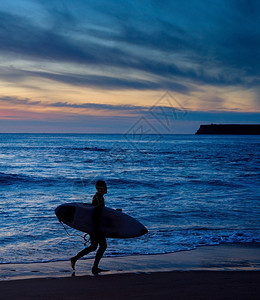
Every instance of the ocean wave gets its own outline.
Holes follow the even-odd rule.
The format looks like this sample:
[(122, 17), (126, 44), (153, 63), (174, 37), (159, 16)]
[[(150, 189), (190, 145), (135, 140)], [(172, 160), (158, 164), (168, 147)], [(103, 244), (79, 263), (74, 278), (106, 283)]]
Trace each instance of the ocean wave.
[(96, 152), (108, 152), (111, 150), (107, 148), (91, 147), (76, 147), (74, 148), (70, 148), (73, 150), (85, 151)]
[(10, 185), (14, 183), (15, 182), (27, 182), (31, 181), (29, 176), (28, 176), (13, 174), (0, 173), (0, 184), (3, 185)]
[(62, 177), (58, 178), (53, 177), (35, 176), (25, 175), (21, 175), (9, 173), (10, 174), (4, 173), (0, 173), (0, 184), (4, 186), (5, 185), (21, 184), (25, 185), (30, 184), (39, 184), (44, 185), (49, 184), (47, 185), (54, 184), (55, 184), (60, 181), (61, 182), (67, 181), (67, 179)]
[(124, 185), (130, 187), (143, 186), (150, 187), (154, 187), (155, 183), (153, 180), (149, 181), (142, 179), (143, 180), (125, 179), (120, 178), (116, 179), (109, 179), (108, 178), (107, 183), (112, 186)]
[(231, 187), (239, 187), (242, 185), (233, 182), (221, 180), (214, 180), (210, 179), (208, 180), (192, 179), (193, 180), (188, 180), (187, 183), (196, 184), (201, 184), (207, 186), (205, 185), (210, 185), (220, 187), (218, 186)]
[(207, 234), (199, 238), (197, 246), (202, 245), (210, 245), (223, 244), (244, 243), (259, 243), (260, 241), (260, 233), (256, 233), (236, 232), (232, 232), (228, 234), (211, 235)]
[[(166, 249), (174, 249), (174, 251), (182, 247), (187, 248), (193, 249), (200, 246), (205, 246), (222, 244), (245, 243), (260, 243), (260, 230), (232, 230), (217, 228), (219, 229), (211, 229), (204, 227), (188, 227), (185, 229), (171, 229), (167, 228), (155, 229), (149, 229), (149, 240), (153, 239), (158, 241), (158, 248), (160, 248), (161, 241)], [(169, 244), (164, 241), (168, 240)]]
[[(157, 183), (154, 181), (141, 180), (117, 178), (112, 178), (114, 179), (106, 179), (106, 181), (109, 187), (113, 188), (114, 187), (122, 186), (130, 188), (131, 187), (137, 187), (135, 186), (144, 187), (155, 187), (153, 186)], [(87, 178), (81, 177), (83, 178), (79, 178), (71, 179), (71, 180), (74, 185), (86, 186), (90, 184), (94, 184), (97, 179), (96, 177)]]
[[(119, 249), (115, 251), (109, 251), (109, 248), (106, 252), (105, 257), (126, 257), (130, 256), (149, 255), (158, 255), (163, 254), (174, 253), (184, 251), (191, 251), (197, 248), (207, 246), (215, 246), (223, 244), (253, 244), (258, 245), (260, 242), (250, 241), (245, 241), (243, 242), (239, 241), (231, 242), (227, 242), (219, 243), (213, 242), (206, 244), (188, 245), (182, 244), (177, 245), (174, 249), (168, 248), (156, 247), (148, 249), (142, 248), (138, 252), (138, 249), (132, 250), (131, 249), (123, 251)], [(19, 260), (19, 258), (15, 260), (6, 258), (0, 261), (0, 265), (17, 264), (31, 264), (44, 263), (59, 262), (68, 261), (68, 258), (71, 253), (68, 253), (67, 256), (65, 255), (59, 258), (40, 258), (33, 260), (31, 256), (28, 260), (23, 254)], [(87, 256), (89, 257), (83, 259), (93, 259), (96, 255), (92, 253)]]
[[(0, 184), (4, 186), (12, 185), (17, 184), (21, 184), (27, 187), (27, 184), (40, 185), (67, 185), (69, 184), (74, 185), (87, 186), (90, 182), (93, 183), (97, 179), (90, 177), (73, 177), (57, 176), (59, 177), (51, 176), (42, 176), (38, 175), (36, 176), (24, 175), (20, 174), (4, 173), (0, 172)], [(143, 186), (149, 187), (153, 187), (155, 183), (154, 181), (141, 180), (117, 178), (112, 179), (107, 179), (106, 181), (108, 185), (113, 186), (123, 185), (128, 187)]]

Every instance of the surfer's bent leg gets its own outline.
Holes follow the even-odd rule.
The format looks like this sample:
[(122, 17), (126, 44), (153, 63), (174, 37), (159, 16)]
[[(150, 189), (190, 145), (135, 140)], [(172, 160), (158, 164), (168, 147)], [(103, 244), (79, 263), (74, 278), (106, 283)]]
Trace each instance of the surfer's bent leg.
[(106, 238), (104, 237), (99, 237), (98, 240), (99, 248), (96, 254), (95, 260), (94, 262), (92, 271), (93, 273), (93, 270), (97, 270), (98, 269), (98, 265), (107, 247), (107, 245)]
[(75, 269), (75, 265), (77, 260), (91, 252), (96, 250), (98, 245), (98, 239), (94, 236), (90, 235), (91, 245), (88, 247), (79, 252), (78, 254), (70, 259), (72, 269)]

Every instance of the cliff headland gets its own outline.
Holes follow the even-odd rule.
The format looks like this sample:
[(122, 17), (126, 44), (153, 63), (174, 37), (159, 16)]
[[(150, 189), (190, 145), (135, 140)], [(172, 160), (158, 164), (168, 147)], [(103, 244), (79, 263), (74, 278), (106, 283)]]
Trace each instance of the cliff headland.
[(233, 135), (259, 135), (260, 133), (260, 124), (212, 124), (208, 125), (200, 125), (200, 127), (197, 131), (196, 134), (217, 134), (222, 135), (226, 134)]

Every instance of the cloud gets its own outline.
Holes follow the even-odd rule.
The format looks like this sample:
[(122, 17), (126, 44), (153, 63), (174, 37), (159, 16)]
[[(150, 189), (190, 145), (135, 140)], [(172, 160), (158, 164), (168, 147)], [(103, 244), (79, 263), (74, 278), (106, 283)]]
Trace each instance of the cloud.
[(17, 97), (3, 96), (5, 97), (0, 97), (0, 103), (12, 104), (17, 105), (38, 105), (42, 103), (39, 101), (33, 101), (28, 98), (22, 99)]
[[(259, 95), (260, 75), (260, 23), (257, 12), (260, 8), (259, 1), (209, 1), (190, 1), (186, 3), (182, 1), (125, 1), (123, 6), (115, 0), (110, 2), (104, 1), (95, 2), (63, 1), (61, 5), (51, 1), (38, 2), (43, 4), (41, 12), (49, 22), (37, 21), (33, 17), (0, 10), (0, 52), (3, 57), (33, 61), (39, 65), (38, 71), (26, 70), (18, 66), (2, 69), (1, 76), (3, 80), (12, 81), (35, 77), (48, 79), (72, 85), (106, 89), (167, 90), (188, 94), (200, 85), (225, 86), (238, 86), (252, 90)], [(46, 61), (52, 63), (80, 65), (86, 67), (86, 74), (56, 71), (54, 66), (44, 71), (39, 71)], [(99, 75), (88, 74), (89, 69), (95, 69)], [(132, 78), (126, 78), (128, 73), (132, 74)]]
[(43, 59), (50, 60), (67, 61), (71, 60), (79, 63), (83, 61), (87, 63), (93, 61), (94, 59), (90, 53), (81, 50), (81, 48), (74, 44), (72, 40), (45, 28), (37, 26), (29, 21), (27, 18), (13, 15), (8, 13), (0, 12), (0, 36), (1, 42), (0, 51), (17, 55), (18, 54), (30, 59)]
[(89, 109), (99, 111), (105, 111), (103, 110), (112, 111), (124, 111), (140, 114), (140, 111), (145, 111), (150, 109), (144, 106), (121, 105), (114, 105), (94, 103), (79, 103), (57, 102), (51, 103), (40, 101), (34, 101), (28, 98), (20, 98), (16, 97), (2, 96), (4, 97), (0, 97), (0, 104), (11, 105), (11, 106), (15, 105), (18, 110), (20, 105), (45, 107), (52, 108), (50, 107), (61, 108), (66, 108), (85, 109)]
[[(25, 112), (24, 105), (27, 107), (36, 106), (41, 109), (35, 114), (44, 114), (43, 108), (48, 108), (47, 113), (48, 116), (57, 115), (57, 110), (51, 111), (51, 108), (58, 108), (61, 113), (61, 117), (67, 118), (71, 117), (75, 118), (76, 117), (87, 115), (98, 116), (104, 115), (131, 116), (145, 116), (150, 119), (153, 116), (157, 116), (157, 118), (163, 117), (167, 118), (179, 112), (184, 112), (184, 108), (178, 106), (181, 104), (173, 100), (167, 101), (157, 101), (154, 106), (130, 105), (115, 105), (84, 102), (86, 103), (71, 103), (63, 101), (55, 102), (51, 103), (40, 101), (34, 101), (30, 99), (26, 98), (11, 97), (7, 96), (5, 97), (0, 97), (0, 104), (2, 103), (6, 107), (11, 107), (15, 106), (15, 111), (19, 116), (19, 112)], [(76, 109), (70, 112), (65, 108), (69, 108)], [(34, 112), (27, 112), (33, 116)], [(89, 114), (88, 109), (90, 112)]]
[(122, 105), (110, 105), (106, 104), (90, 103), (86, 103), (76, 104), (65, 102), (57, 102), (49, 104), (49, 106), (54, 107), (62, 107), (79, 108), (83, 108), (101, 110), (110, 110), (115, 111), (126, 110), (137, 111), (135, 110), (145, 109), (145, 107), (138, 106)]
[[(161, 118), (172, 119), (172, 124), (178, 133), (194, 133), (201, 123), (220, 122), (224, 123), (259, 122), (259, 114), (245, 114), (234, 111), (259, 111), (260, 97), (260, 0), (214, 0), (210, 1), (198, 0), (185, 1), (181, 0), (124, 0), (55, 1), (51, 0), (16, 0), (14, 1), (0, 1), (0, 79), (1, 89), (0, 100), (1, 130), (29, 132), (33, 130), (39, 132), (126, 132), (142, 116), (157, 126)], [(159, 98), (162, 90), (174, 92), (182, 104), (199, 111), (195, 112), (172, 106), (159, 103), (159, 107), (149, 107), (142, 105)], [(118, 105), (101, 104), (110, 100), (113, 95), (122, 103)], [(88, 100), (93, 94), (100, 103), (90, 103), (89, 100), (84, 101), (84, 94)], [(124, 101), (132, 101), (133, 94), (133, 103), (140, 105), (123, 105)], [(184, 116), (184, 110), (186, 120), (179, 120), (178, 116)]]
[(126, 76), (116, 77), (112, 74), (107, 76), (101, 75), (80, 74), (69, 72), (71, 73), (60, 73), (52, 71), (49, 72), (45, 71), (32, 71), (6, 67), (0, 67), (0, 77), (3, 80), (7, 80), (11, 82), (20, 82), (26, 79), (37, 78), (43, 78), (75, 86), (92, 87), (103, 89), (109, 89), (122, 90), (126, 89), (147, 90), (170, 90), (184, 94), (188, 94), (191, 90), (195, 90), (195, 88), (185, 84), (169, 80), (170, 79), (154, 79), (146, 78), (148, 79), (127, 78), (127, 73)]

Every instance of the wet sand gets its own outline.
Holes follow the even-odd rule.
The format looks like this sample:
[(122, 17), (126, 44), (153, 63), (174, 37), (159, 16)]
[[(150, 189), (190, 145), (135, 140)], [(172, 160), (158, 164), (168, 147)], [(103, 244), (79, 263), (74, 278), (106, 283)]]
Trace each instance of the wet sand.
[(161, 255), (151, 255), (109, 258), (104, 258), (101, 262), (100, 267), (110, 270), (97, 276), (92, 276), (90, 272), (93, 261), (89, 259), (78, 261), (75, 274), (70, 268), (68, 261), (32, 264), (12, 264), (0, 265), (0, 299), (260, 299), (260, 244), (253, 244), (236, 244), (200, 247), (194, 250)]
[(233, 299), (259, 299), (260, 293), (259, 281), (260, 277), (260, 272), (239, 272), (219, 271), (215, 272), (207, 271), (198, 271), (180, 272), (171, 272), (144, 274), (116, 274), (108, 276), (87, 276), (70, 278), (54, 279), (34, 279), (0, 282), (1, 299), (47, 299), (51, 300), (62, 299), (167, 299)]

